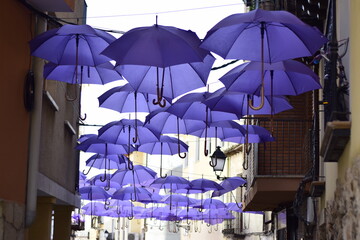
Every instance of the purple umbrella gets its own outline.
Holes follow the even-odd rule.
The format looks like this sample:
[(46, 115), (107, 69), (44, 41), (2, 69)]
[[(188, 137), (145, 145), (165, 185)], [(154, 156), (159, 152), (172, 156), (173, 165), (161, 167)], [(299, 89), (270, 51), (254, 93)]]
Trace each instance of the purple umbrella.
[(98, 186), (90, 185), (92, 186), (87, 186), (79, 188), (79, 192), (81, 196), (81, 199), (92, 200), (96, 200), (100, 199), (103, 200), (107, 200), (110, 196), (104, 189)]
[(105, 156), (101, 154), (95, 154), (86, 160), (86, 166), (94, 167), (98, 169), (119, 169), (124, 168), (124, 165), (121, 165), (127, 163), (128, 159), (127, 157), (121, 154), (115, 155), (109, 155)]
[(121, 170), (117, 170), (112, 176), (111, 178), (112, 180), (117, 182), (122, 186), (129, 184), (136, 185), (140, 185), (145, 182), (156, 178), (156, 172), (149, 168), (141, 165), (134, 165), (132, 170), (126, 169)]
[[(90, 184), (95, 186), (99, 186), (104, 188), (104, 190), (109, 191), (111, 187), (113, 189), (117, 189), (121, 188), (120, 184), (114, 181), (110, 180), (110, 178), (109, 174), (105, 175), (101, 174), (97, 174), (99, 175), (96, 175), (90, 179), (89, 180)], [(105, 183), (105, 180), (104, 179), (108, 179)]]
[[(153, 104), (152, 101), (157, 99), (157, 96), (153, 94), (145, 93), (139, 91), (135, 91), (130, 84), (125, 84), (124, 86), (116, 87), (109, 90), (104, 93), (98, 98), (100, 107), (111, 109), (121, 113), (138, 112), (149, 113), (156, 110), (160, 108), (160, 107)], [(170, 101), (169, 99), (166, 100)]]
[[(76, 149), (81, 150), (85, 152), (91, 152), (101, 154), (104, 156), (123, 154), (129, 154), (134, 151), (135, 151), (135, 149), (131, 144), (125, 145), (109, 143), (106, 141), (98, 138), (98, 136), (94, 134), (93, 134), (82, 137), (81, 138), (81, 143), (77, 145)], [(128, 166), (132, 166), (132, 164), (128, 158), (127, 160)], [(105, 177), (106, 175), (106, 170), (105, 172)]]
[[(201, 46), (203, 48), (214, 52), (226, 59), (239, 59), (261, 61), (261, 72), (264, 72), (264, 62), (271, 63), (289, 59), (313, 55), (323, 45), (328, 41), (318, 29), (303, 22), (294, 15), (286, 11), (268, 11), (260, 9), (256, 9), (247, 13), (234, 14), (229, 16), (222, 20), (209, 30)], [(260, 105), (256, 108), (250, 100), (250, 107), (255, 110), (262, 109), (264, 102), (264, 78), (261, 76), (261, 98)]]
[(227, 210), (232, 211), (239, 212), (243, 212), (242, 207), (242, 203), (234, 203), (231, 202), (226, 204), (227, 206)]
[[(137, 151), (155, 155), (155, 154), (160, 155), (160, 177), (163, 178), (167, 176), (167, 174), (166, 173), (164, 177), (162, 174), (162, 156), (165, 155), (172, 155), (188, 151), (188, 145), (187, 145), (183, 142), (175, 138), (167, 136), (160, 136), (160, 140), (143, 144), (138, 147)], [(178, 145), (180, 142), (180, 149), (178, 149)]]
[[(308, 91), (310, 91), (321, 88), (319, 81), (319, 77), (307, 66), (299, 61), (291, 60), (286, 60), (284, 61), (264, 64), (264, 74), (263, 72), (265, 90), (264, 94), (268, 96), (287, 95), (298, 95)], [(224, 84), (226, 89), (230, 91), (240, 92), (258, 95), (261, 95), (260, 89), (261, 89), (261, 62), (247, 62), (232, 69), (219, 79)]]
[(283, 97), (265, 97), (264, 106), (258, 110), (254, 110), (249, 107), (248, 102), (250, 98), (253, 98), (253, 102), (257, 103), (261, 101), (261, 97), (254, 96), (250, 97), (248, 94), (237, 92), (231, 92), (226, 90), (222, 88), (216, 91), (209, 96), (204, 102), (208, 107), (214, 111), (221, 111), (236, 114), (240, 118), (246, 115), (256, 115), (275, 114), (284, 111), (292, 109), (292, 107), (287, 100)]
[[(185, 119), (200, 120), (205, 122), (205, 126), (212, 122), (227, 120), (236, 120), (240, 118), (233, 113), (227, 112), (211, 109), (201, 101), (205, 101), (210, 94), (211, 93), (205, 92), (200, 93), (190, 93), (186, 95), (177, 100), (174, 104), (165, 110), (165, 111), (175, 115), (180, 118)], [(205, 148), (205, 156), (207, 156), (208, 152)], [(205, 140), (205, 146), (208, 145)], [(208, 137), (205, 134), (205, 139)]]
[(199, 178), (201, 179), (197, 179), (190, 181), (190, 186), (189, 190), (199, 190), (203, 193), (208, 191), (217, 190), (222, 190), (223, 188), (222, 186), (214, 181), (207, 179), (203, 178)]
[(175, 194), (169, 194), (171, 195), (167, 195), (160, 201), (163, 203), (170, 204), (173, 206), (182, 207), (186, 207), (194, 204), (197, 203), (197, 200), (192, 198), (187, 197), (187, 196)]
[(146, 117), (145, 126), (162, 134), (177, 134), (178, 144), (178, 154), (180, 158), (186, 158), (186, 153), (183, 155), (180, 154), (181, 150), (180, 149), (181, 144), (180, 141), (180, 134), (188, 134), (193, 131), (205, 128), (206, 125), (204, 121), (188, 119), (183, 119), (168, 112), (164, 112), (163, 110), (158, 110), (151, 113)]
[(211, 198), (207, 198), (209, 199), (206, 199), (201, 203), (197, 205), (194, 205), (193, 208), (210, 209), (225, 209), (227, 208), (226, 204), (221, 201), (221, 200)]
[(103, 31), (95, 29), (88, 25), (73, 25), (69, 24), (58, 28), (49, 30), (39, 35), (29, 42), (31, 55), (45, 59), (56, 64), (67, 65), (90, 66), (95, 66), (109, 61), (112, 59), (99, 54), (110, 44), (117, 39), (113, 36)]
[(104, 174), (111, 169), (121, 169), (125, 168), (128, 160), (128, 158), (123, 155), (119, 154), (115, 155), (110, 155), (94, 154), (87, 160), (86, 161), (86, 166), (90, 166), (86, 174), (84, 169), (83, 173), (86, 175), (90, 172), (90, 170), (94, 167), (98, 169), (105, 169)]
[[(179, 176), (174, 176), (170, 175), (163, 178), (158, 178), (154, 180), (154, 182), (149, 186), (151, 187), (159, 189), (163, 188), (164, 189), (170, 189), (170, 194), (176, 190), (190, 187), (190, 182), (184, 178)], [(170, 204), (170, 209), (171, 207), (171, 202)]]
[(130, 187), (125, 187), (118, 190), (111, 196), (112, 199), (125, 200), (137, 201), (140, 200), (151, 200), (151, 193), (144, 188), (140, 187), (132, 186), (128, 186)]
[(159, 140), (160, 133), (150, 129), (145, 126), (144, 127), (142, 122), (136, 119), (134, 120), (123, 119), (119, 121), (114, 121), (109, 123), (102, 127), (98, 130), (100, 139), (104, 139), (108, 142), (119, 144), (126, 144), (130, 145), (130, 139), (132, 136), (134, 145), (141, 145), (141, 144), (154, 141)]
[(328, 41), (319, 30), (312, 26), (306, 24), (294, 15), (287, 11), (270, 11), (259, 9), (248, 12), (230, 15), (222, 20), (209, 30), (202, 43), (201, 47), (209, 50), (217, 54), (226, 59), (240, 59), (257, 61), (261, 61), (262, 45), (264, 55), (263, 60), (266, 62), (276, 62), (289, 59), (303, 57), (312, 55), (324, 45)]
[[(199, 48), (201, 41), (193, 31), (186, 31), (178, 28), (167, 26), (162, 26), (157, 24), (153, 26), (134, 28), (126, 33), (107, 47), (102, 53), (116, 61), (117, 65), (139, 65), (156, 67), (158, 73), (160, 69), (175, 65), (197, 62), (202, 62), (209, 52), (203, 49)], [(161, 103), (163, 95), (164, 75), (162, 73), (162, 83), (160, 83), (160, 75), (156, 74), (157, 90), (158, 99), (153, 103), (165, 106)]]
[(128, 154), (136, 150), (134, 147), (130, 145), (130, 152), (129, 149), (129, 145), (125, 145), (109, 143), (104, 140), (100, 139), (99, 139), (97, 135), (93, 135), (93, 136), (83, 141), (79, 144), (77, 145), (76, 149), (79, 150), (86, 152), (98, 153), (106, 156), (111, 155), (124, 154)]
[(189, 30), (187, 31), (174, 27), (158, 25), (157, 24), (152, 26), (134, 28), (127, 32), (107, 47), (102, 53), (107, 56), (116, 61), (118, 65), (136, 65), (155, 66), (163, 68), (174, 65), (191, 62), (201, 62), (208, 52), (199, 48), (201, 41), (194, 32)]
[(229, 137), (223, 139), (223, 141), (229, 142), (240, 143), (238, 144), (257, 143), (261, 143), (266, 142), (275, 141), (275, 139), (268, 130), (260, 126), (254, 125), (243, 125), (246, 130), (246, 134), (245, 136), (241, 136)]
[[(157, 94), (159, 93), (164, 97), (171, 99), (173, 99), (188, 92), (205, 86), (212, 66), (215, 60), (213, 56), (209, 54), (200, 62), (193, 62), (174, 65), (162, 68), (151, 66), (129, 65), (121, 65), (116, 68), (126, 79), (133, 88), (141, 92), (145, 92), (153, 94)], [(161, 86), (155, 87), (158, 83), (157, 82), (160, 75), (162, 79)], [(164, 107), (167, 104), (161, 103)]]
[(153, 183), (149, 186), (152, 187), (160, 189), (162, 188), (166, 189), (170, 189), (172, 191), (180, 189), (182, 189), (190, 187), (190, 182), (184, 178), (179, 176), (175, 176), (169, 175), (171, 176), (167, 176), (164, 178), (159, 178), (155, 179)]
[(105, 214), (105, 212), (106, 208), (104, 203), (102, 202), (98, 202), (92, 201), (86, 204), (81, 208), (84, 212), (82, 212), (86, 215), (94, 215), (101, 216)]
[(215, 191), (212, 193), (212, 197), (217, 197), (222, 195), (237, 188), (246, 184), (246, 180), (240, 177), (229, 177), (225, 179), (219, 184), (224, 188), (223, 190)]
[(114, 69), (114, 66), (108, 62), (95, 66), (71, 65), (60, 65), (50, 62), (46, 64), (45, 63), (43, 75), (44, 79), (55, 80), (60, 81), (72, 84), (99, 84), (103, 85), (111, 82), (123, 79), (120, 73)]

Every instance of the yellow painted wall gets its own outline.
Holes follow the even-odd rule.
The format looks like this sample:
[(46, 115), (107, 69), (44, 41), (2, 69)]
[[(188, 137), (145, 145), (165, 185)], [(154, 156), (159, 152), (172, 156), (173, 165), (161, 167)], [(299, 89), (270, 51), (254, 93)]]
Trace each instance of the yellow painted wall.
[(360, 27), (358, 24), (360, 21), (360, 1), (355, 0), (351, 0), (349, 9), (350, 13), (350, 44), (349, 48), (350, 60), (350, 72), (349, 76), (350, 84), (350, 104), (351, 120), (352, 124), (351, 129), (351, 134), (349, 143), (342, 156), (339, 162), (338, 171), (339, 175), (339, 179), (342, 180), (345, 175), (346, 171), (351, 165), (354, 159), (359, 155), (360, 151), (360, 110), (358, 107), (360, 100), (360, 96), (359, 92), (360, 88), (360, 70), (359, 66), (360, 50)]

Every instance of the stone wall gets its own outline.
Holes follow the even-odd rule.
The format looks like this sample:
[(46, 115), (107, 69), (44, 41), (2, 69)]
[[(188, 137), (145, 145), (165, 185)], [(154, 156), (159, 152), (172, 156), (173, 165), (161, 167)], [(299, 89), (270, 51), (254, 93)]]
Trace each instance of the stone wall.
[(334, 200), (327, 202), (326, 213), (325, 212), (326, 223), (324, 231), (320, 234), (319, 239), (344, 240), (349, 240), (360, 239), (360, 159), (358, 158), (354, 163), (352, 167), (347, 170), (344, 183), (337, 182), (336, 190)]
[(0, 240), (23, 240), (24, 238), (24, 213), (25, 209), (24, 205), (21, 205), (17, 203), (0, 200)]

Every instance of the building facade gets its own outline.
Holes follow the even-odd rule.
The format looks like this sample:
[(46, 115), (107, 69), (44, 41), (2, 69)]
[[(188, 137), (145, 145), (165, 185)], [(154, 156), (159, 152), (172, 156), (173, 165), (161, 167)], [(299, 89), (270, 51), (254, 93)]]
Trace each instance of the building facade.
[(76, 190), (78, 178), (78, 152), (73, 148), (76, 146), (78, 123), (80, 108), (79, 99), (72, 101), (65, 101), (65, 93), (74, 87), (67, 84), (44, 79), (42, 74), (45, 61), (31, 56), (28, 42), (39, 34), (53, 28), (59, 27), (66, 22), (60, 22), (57, 18), (75, 17), (67, 23), (84, 23), (84, 18), (86, 11), (86, 5), (84, 1), (63, 0), (49, 1), (20, 1), (4, 0), (2, 4), (2, 17), (1, 26), (7, 33), (7, 38), (2, 38), (1, 79), (1, 109), (3, 113), (1, 123), (3, 127), (1, 145), (2, 155), (0, 163), (0, 176), (1, 180), (0, 189), (0, 239), (69, 239), (71, 234), (71, 211), (80, 205), (80, 200)]

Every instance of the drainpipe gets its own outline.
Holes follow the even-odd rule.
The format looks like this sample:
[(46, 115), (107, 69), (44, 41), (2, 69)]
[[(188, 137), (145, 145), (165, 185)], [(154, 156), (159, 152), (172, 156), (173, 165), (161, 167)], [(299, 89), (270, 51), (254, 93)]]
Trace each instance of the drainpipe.
[[(33, 57), (33, 64), (32, 68), (34, 72), (35, 83), (34, 84), (34, 103), (32, 112), (30, 118), (30, 125), (28, 159), (27, 185), (26, 194), (26, 205), (25, 222), (25, 226), (28, 227), (34, 222), (36, 216), (37, 194), (37, 178), (40, 155), (41, 124), (42, 120), (42, 108), (43, 86), (43, 75), (42, 77), (44, 63), (42, 59)], [(35, 35), (39, 34), (46, 31), (47, 23), (46, 19), (39, 17), (35, 16)]]

